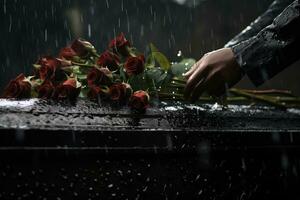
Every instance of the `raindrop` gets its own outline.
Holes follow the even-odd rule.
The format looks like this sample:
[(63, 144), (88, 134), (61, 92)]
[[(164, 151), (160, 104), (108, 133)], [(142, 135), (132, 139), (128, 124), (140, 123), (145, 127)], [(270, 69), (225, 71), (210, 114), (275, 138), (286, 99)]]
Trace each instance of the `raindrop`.
[(197, 175), (196, 179), (195, 180), (195, 181), (199, 180), (200, 176), (200, 175), (201, 174)]
[(141, 25), (140, 36), (143, 37), (144, 35), (144, 25)]
[(286, 154), (282, 154), (281, 158), (281, 162), (282, 168), (286, 170), (287, 169), (289, 165), (289, 161), (287, 155)]
[(244, 193), (243, 191), (240, 197), (240, 200), (243, 200), (246, 195), (245, 191)]
[(10, 14), (9, 19), (9, 30), (7, 31), (11, 32), (12, 30), (12, 16)]
[(147, 191), (148, 187), (147, 185), (146, 187), (144, 187), (142, 191), (145, 192)]
[(121, 3), (121, 10), (123, 13), (124, 9), (124, 0), (122, 0)]
[(181, 57), (182, 55), (182, 51), (180, 49), (177, 54), (178, 57)]
[(106, 0), (106, 4), (107, 8), (109, 8), (109, 4), (108, 0)]
[(203, 190), (200, 190), (198, 193), (199, 197), (203, 192)]
[(116, 171), (121, 175), (119, 176), (123, 176), (123, 172), (120, 170)]
[(3, 7), (4, 16), (6, 13), (6, 0), (4, 0)]
[(91, 38), (91, 24), (88, 24), (88, 37)]
[(245, 172), (246, 171), (246, 167), (245, 160), (244, 158), (241, 159), (242, 164), (242, 168)]
[(44, 31), (44, 37), (46, 43), (48, 39), (48, 32), (46, 28)]

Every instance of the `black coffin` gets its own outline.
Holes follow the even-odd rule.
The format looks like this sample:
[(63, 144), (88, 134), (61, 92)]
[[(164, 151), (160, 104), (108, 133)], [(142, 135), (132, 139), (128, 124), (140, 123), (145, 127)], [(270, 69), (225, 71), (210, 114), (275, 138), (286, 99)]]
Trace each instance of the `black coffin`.
[(0, 100), (0, 199), (278, 199), (292, 199), (296, 196), (300, 197), (298, 190), (299, 182), (298, 174), (300, 167), (300, 109), (290, 109), (284, 111), (264, 106), (230, 105), (226, 108), (210, 104), (204, 104), (199, 106), (176, 103), (162, 103), (158, 108), (152, 107), (143, 114), (132, 113), (128, 108), (117, 108), (82, 100), (73, 105), (66, 103), (57, 103), (33, 99), (21, 101)]

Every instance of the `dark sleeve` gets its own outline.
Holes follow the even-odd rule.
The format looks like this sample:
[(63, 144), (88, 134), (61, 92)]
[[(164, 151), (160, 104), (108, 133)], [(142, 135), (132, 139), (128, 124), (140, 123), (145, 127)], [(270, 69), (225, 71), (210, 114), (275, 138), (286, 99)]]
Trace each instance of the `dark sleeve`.
[(299, 0), (296, 0), (291, 4), (279, 15), (274, 19), (273, 23), (262, 30), (255, 36), (232, 47), (234, 53), (238, 62), (244, 71), (256, 86), (258, 86), (274, 76), (285, 68), (297, 61), (300, 57), (300, 51), (299, 53), (300, 44), (299, 40), (300, 34)]
[(272, 23), (275, 17), (279, 15), (286, 7), (294, 1), (295, 0), (275, 0), (270, 6), (265, 13), (264, 13), (260, 16), (245, 29), (226, 44), (225, 47), (231, 47), (258, 34), (261, 30)]

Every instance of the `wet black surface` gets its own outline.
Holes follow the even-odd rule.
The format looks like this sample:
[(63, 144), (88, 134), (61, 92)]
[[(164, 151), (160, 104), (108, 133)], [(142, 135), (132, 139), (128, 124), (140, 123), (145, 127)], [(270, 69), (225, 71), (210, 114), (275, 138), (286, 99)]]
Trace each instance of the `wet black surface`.
[(25, 130), (29, 129), (56, 130), (71, 130), (78, 131), (83, 130), (98, 131), (116, 131), (143, 130), (151, 132), (159, 130), (196, 131), (219, 131), (224, 132), (229, 131), (300, 131), (300, 109), (289, 109), (286, 111), (279, 110), (271, 107), (261, 106), (239, 105), (230, 105), (227, 107), (223, 107), (217, 104), (204, 104), (198, 105), (162, 102), (159, 107), (153, 106), (147, 110), (145, 114), (134, 113), (129, 108), (123, 107), (121, 108), (108, 105), (100, 105), (91, 101), (78, 100), (76, 104), (71, 104), (67, 102), (62, 102), (58, 103), (44, 100), (31, 99), (19, 101), (0, 100), (0, 127), (4, 129), (9, 129), (11, 128)]
[(34, 100), (16, 101), (0, 100), (0, 199), (284, 199), (293, 199), (300, 196), (298, 189), (300, 162), (300, 113), (298, 109), (283, 111), (264, 106), (230, 105), (226, 109), (217, 105), (205, 104), (199, 106), (176, 103), (161, 103), (160, 108), (152, 107), (144, 114), (135, 114), (126, 108), (115, 108), (105, 105), (100, 106), (92, 102), (80, 100), (74, 105)]

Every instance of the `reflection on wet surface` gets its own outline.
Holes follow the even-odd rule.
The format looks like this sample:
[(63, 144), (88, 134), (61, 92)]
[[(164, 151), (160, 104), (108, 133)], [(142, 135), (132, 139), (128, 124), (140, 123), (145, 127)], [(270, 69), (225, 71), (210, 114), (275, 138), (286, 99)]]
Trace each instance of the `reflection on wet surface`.
[(23, 101), (17, 100), (12, 100), (4, 99), (0, 99), (0, 107), (5, 108), (12, 108), (16, 109), (21, 108), (26, 108), (34, 105), (38, 100), (39, 99), (35, 99), (21, 100)]
[(224, 131), (239, 130), (299, 130), (300, 128), (300, 110), (295, 108), (284, 111), (271, 107), (260, 105), (255, 106), (251, 105), (231, 105), (223, 106), (219, 104), (201, 104), (197, 105), (178, 102), (163, 102), (157, 107), (150, 107), (145, 114), (134, 113), (127, 107), (114, 107), (110, 105), (101, 105), (87, 100), (79, 99), (76, 104), (71, 104), (67, 102), (58, 102), (34, 99), (17, 101), (15, 100), (6, 100), (2, 99), (0, 102), (0, 117), (1, 127), (6, 128), (11, 128), (22, 127), (43, 129), (84, 130), (129, 130), (133, 129), (150, 130), (168, 129), (179, 130), (196, 130), (200, 128), (202, 130), (220, 130)]

